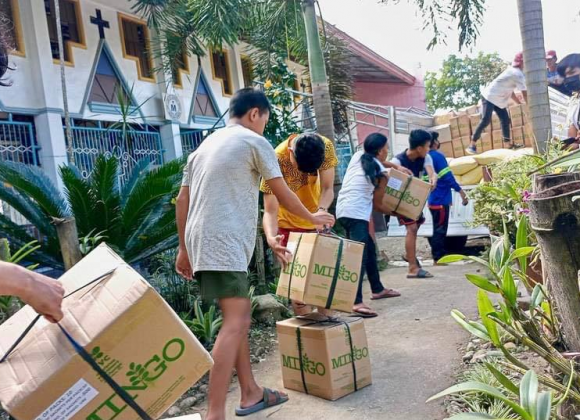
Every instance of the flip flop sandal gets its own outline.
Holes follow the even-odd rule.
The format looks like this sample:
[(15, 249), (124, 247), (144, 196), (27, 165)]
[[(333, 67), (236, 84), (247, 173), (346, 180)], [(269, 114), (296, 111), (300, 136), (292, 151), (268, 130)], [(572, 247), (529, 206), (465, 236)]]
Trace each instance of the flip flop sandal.
[(407, 275), (407, 278), (410, 279), (420, 279), (433, 278), (434, 276), (430, 273), (425, 270), (421, 269), (420, 269), (418, 273), (415, 275), (410, 275), (412, 274)]
[[(422, 268), (422, 266), (419, 260), (417, 259), (419, 258), (416, 258), (416, 262), (419, 268)], [(408, 259), (404, 256), (402, 256), (403, 261), (407, 263), (409, 263)]]
[(379, 297), (375, 297), (371, 296), (371, 300), (378, 300), (390, 298), (400, 297), (401, 295), (402, 294), (392, 289), (385, 289), (380, 295)]
[[(279, 391), (272, 390), (265, 387), (263, 391), (264, 393), (263, 400), (257, 403), (250, 407), (244, 408), (236, 408), (235, 411), (236, 416), (242, 417), (243, 416), (247, 416), (269, 408), (286, 403), (289, 399), (288, 396), (282, 396)], [(269, 401), (271, 396), (275, 397), (273, 402)]]
[(371, 308), (361, 308), (357, 310), (355, 310), (348, 316), (351, 317), (355, 317), (369, 319), (378, 317), (378, 314), (370, 309)]

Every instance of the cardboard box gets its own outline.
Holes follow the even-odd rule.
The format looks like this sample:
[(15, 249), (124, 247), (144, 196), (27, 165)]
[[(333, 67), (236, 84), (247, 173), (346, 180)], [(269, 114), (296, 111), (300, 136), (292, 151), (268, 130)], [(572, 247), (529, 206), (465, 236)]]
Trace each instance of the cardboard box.
[(463, 115), (458, 117), (457, 124), (458, 124), (459, 132), (461, 137), (470, 137), (471, 135), (471, 127), (470, 116), (468, 115)]
[(478, 142), (478, 144), (481, 144), (482, 150), (484, 152), (494, 149), (493, 148), (492, 134), (488, 133), (483, 133), (481, 138)]
[[(359, 281), (364, 248), (364, 244), (332, 236), (313, 233), (291, 233), (289, 239), (287, 248), (295, 255), (292, 264), (288, 265), (281, 273), (277, 290), (277, 295), (311, 305), (344, 312), (351, 312), (356, 296)], [(337, 262), (337, 254), (342, 241), (342, 257)], [(337, 265), (339, 271), (336, 275)]]
[(501, 130), (494, 130), (492, 133), (492, 138), (493, 148), (496, 149), (503, 149), (505, 146), (503, 140), (503, 135)]
[(524, 128), (522, 127), (513, 127), (512, 130), (512, 141), (517, 145), (524, 145), (525, 141)]
[(384, 204), (392, 211), (397, 214), (413, 220), (418, 220), (422, 214), (428, 197), (431, 190), (430, 184), (393, 169), (389, 169), (389, 178), (384, 199)]
[(523, 109), (521, 105), (510, 106), (509, 111), (512, 127), (521, 127), (525, 124), (524, 123)]
[[(477, 114), (473, 115), (470, 115), (470, 118), (471, 130), (473, 134), (479, 125), (482, 119), (481, 115)], [(482, 132), (487, 133), (491, 134), (491, 124), (489, 124)]]
[(440, 146), (440, 147), (439, 151), (445, 155), (445, 157), (450, 158), (454, 158), (453, 143), (451, 142), (447, 142), (449, 143), (442, 143)]
[(458, 138), (462, 137), (461, 136), (459, 128), (459, 118), (461, 117), (455, 117), (451, 118), (449, 123), (452, 139)]
[[(101, 245), (60, 278), (67, 294), (80, 288), (113, 269), (112, 274), (64, 300), (63, 307), (65, 316), (60, 325), (89, 352), (107, 374), (134, 397), (135, 402), (154, 419), (159, 418), (183, 394), (211, 368), (213, 363), (209, 354), (169, 306), (146, 281), (107, 246)], [(0, 402), (9, 413), (20, 420), (56, 419), (79, 420), (104, 420), (114, 418), (118, 420), (135, 420), (138, 416), (77, 353), (57, 325), (39, 320), (4, 364), (0, 364)], [(4, 353), (18, 338), (37, 314), (28, 305), (0, 326), (0, 353)]]
[(441, 144), (446, 143), (451, 143), (452, 139), (451, 129), (449, 124), (444, 124), (446, 125), (442, 125), (434, 127), (429, 131), (436, 132), (439, 134), (439, 141)]
[(447, 125), (450, 123), (450, 119), (456, 116), (454, 112), (449, 112), (449, 113), (437, 115), (434, 116), (434, 125), (436, 126), (443, 125)]
[(535, 140), (535, 135), (532, 128), (531, 124), (528, 123), (524, 125), (523, 130), (524, 128), (525, 146), (528, 147), (534, 147)]
[(463, 143), (461, 138), (457, 138), (452, 140), (453, 154), (454, 158), (457, 158), (465, 156), (465, 148), (463, 147)]
[[(276, 323), (281, 357), (283, 383), (285, 388), (301, 392), (308, 390), (308, 394), (334, 401), (355, 391), (354, 383), (355, 371), (357, 387), (359, 390), (372, 384), (370, 359), (364, 323), (361, 318), (347, 318), (335, 321), (316, 323), (309, 319), (295, 318)], [(300, 333), (300, 341), (297, 340)]]

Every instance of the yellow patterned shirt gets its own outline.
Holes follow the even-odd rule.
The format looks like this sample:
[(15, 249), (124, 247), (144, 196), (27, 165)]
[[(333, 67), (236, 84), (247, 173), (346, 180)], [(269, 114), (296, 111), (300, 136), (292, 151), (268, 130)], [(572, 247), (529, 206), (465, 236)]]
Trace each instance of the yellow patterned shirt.
[[(289, 188), (293, 191), (308, 210), (312, 212), (316, 212), (319, 206), (321, 191), (320, 182), (318, 173), (312, 174), (307, 174), (300, 171), (293, 164), (290, 158), (290, 151), (288, 147), (289, 141), (296, 136), (291, 136), (289, 139), (281, 143), (275, 150), (283, 177)], [(294, 215), (280, 205), (278, 216), (278, 223), (280, 228), (287, 229), (301, 229), (308, 230), (315, 229), (315, 226), (303, 219)], [(325, 158), (320, 170), (321, 171), (334, 168), (338, 165), (338, 161), (334, 147), (331, 141), (325, 137), (321, 136), (325, 144)], [(262, 179), (261, 191), (266, 194), (273, 194), (266, 181)]]

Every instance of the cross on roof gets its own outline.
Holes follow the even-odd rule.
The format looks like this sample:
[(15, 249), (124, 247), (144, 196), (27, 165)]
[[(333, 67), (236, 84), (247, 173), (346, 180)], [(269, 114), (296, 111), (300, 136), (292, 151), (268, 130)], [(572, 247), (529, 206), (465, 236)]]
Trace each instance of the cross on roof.
[(102, 16), (101, 11), (100, 9), (96, 9), (96, 17), (91, 16), (90, 18), (90, 22), (98, 26), (100, 39), (105, 39), (105, 35), (104, 28), (110, 28), (109, 22), (103, 19)]

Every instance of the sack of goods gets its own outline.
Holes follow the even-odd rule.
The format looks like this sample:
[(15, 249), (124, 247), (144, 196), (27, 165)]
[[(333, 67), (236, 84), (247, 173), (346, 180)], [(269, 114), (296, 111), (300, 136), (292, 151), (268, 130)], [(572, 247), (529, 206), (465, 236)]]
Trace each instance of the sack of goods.
[(277, 327), (282, 366), (283, 387), (334, 401), (372, 384), (370, 358), (364, 324), (362, 318), (354, 318), (318, 320), (315, 318), (301, 317), (278, 322)]
[(0, 326), (0, 356), (7, 355), (0, 364), (0, 402), (9, 413), (20, 420), (89, 420), (113, 420), (157, 419), (212, 367), (213, 362), (209, 354), (164, 300), (145, 280), (106, 245), (101, 245), (60, 278), (67, 295), (63, 303), (64, 319), (58, 324), (51, 324), (36, 315), (28, 305)]
[(287, 248), (293, 253), (293, 260), (281, 273), (276, 294), (282, 297), (302, 302), (306, 304), (338, 311), (351, 312), (357, 292), (364, 249), (364, 244), (344, 239), (336, 236), (314, 233), (294, 233), (290, 234)]
[(393, 169), (389, 169), (388, 174), (388, 181), (384, 198), (385, 205), (394, 213), (417, 221), (421, 216), (431, 190), (430, 184), (412, 176)]
[(471, 156), (467, 156), (450, 160), (449, 167), (455, 176), (463, 175), (471, 171), (479, 166), (476, 160)]

